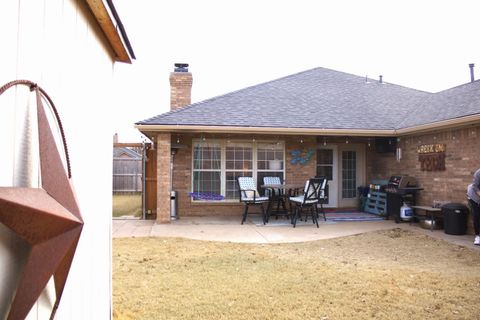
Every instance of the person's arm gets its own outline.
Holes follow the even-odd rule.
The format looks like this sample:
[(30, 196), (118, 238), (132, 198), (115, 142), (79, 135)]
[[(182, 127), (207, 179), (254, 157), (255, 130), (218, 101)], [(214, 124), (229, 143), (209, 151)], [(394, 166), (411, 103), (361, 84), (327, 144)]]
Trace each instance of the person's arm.
[(474, 174), (473, 184), (473, 188), (476, 194), (480, 197), (480, 174), (478, 174), (480, 170), (476, 170), (478, 171)]

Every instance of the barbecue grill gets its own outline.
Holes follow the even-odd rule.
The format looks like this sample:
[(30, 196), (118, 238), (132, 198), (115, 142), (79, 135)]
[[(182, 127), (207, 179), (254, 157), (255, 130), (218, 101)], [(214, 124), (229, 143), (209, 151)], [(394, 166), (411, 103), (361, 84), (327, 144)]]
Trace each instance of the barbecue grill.
[(387, 194), (387, 219), (391, 216), (394, 218), (397, 223), (401, 221), (400, 216), (400, 209), (404, 202), (410, 205), (415, 205), (417, 192), (423, 190), (423, 188), (418, 187), (418, 183), (415, 178), (407, 175), (394, 175), (390, 177), (389, 181), (385, 190)]

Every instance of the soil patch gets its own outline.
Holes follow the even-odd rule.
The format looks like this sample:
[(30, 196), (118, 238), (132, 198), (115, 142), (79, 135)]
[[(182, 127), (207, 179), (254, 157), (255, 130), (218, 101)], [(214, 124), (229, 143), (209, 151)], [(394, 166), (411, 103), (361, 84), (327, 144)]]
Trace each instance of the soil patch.
[(113, 238), (113, 301), (114, 319), (350, 319), (480, 319), (478, 304), (480, 293), (480, 251), (451, 244), (416, 232), (395, 229), (333, 239), (291, 244), (238, 244), (166, 238)]

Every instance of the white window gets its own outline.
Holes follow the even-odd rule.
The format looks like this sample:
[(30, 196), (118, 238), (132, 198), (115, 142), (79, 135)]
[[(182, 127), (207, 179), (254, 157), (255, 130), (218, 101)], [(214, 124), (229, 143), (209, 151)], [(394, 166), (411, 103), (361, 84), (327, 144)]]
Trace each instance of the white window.
[(193, 140), (192, 191), (210, 194), (223, 195), (227, 201), (238, 199), (238, 193), (237, 178), (241, 176), (250, 176), (257, 180), (257, 188), (259, 192), (264, 193), (260, 187), (263, 183), (263, 177), (268, 176), (279, 176), (283, 181), (285, 174), (284, 169), (285, 153), (284, 142), (259, 141), (259, 142), (235, 140), (202, 140)]

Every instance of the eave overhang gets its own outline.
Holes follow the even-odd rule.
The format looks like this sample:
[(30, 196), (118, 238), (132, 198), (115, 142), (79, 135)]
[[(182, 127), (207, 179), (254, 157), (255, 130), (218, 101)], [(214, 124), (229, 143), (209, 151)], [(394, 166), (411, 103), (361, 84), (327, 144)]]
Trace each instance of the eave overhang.
[(90, 10), (98, 23), (109, 43), (115, 55), (115, 60), (120, 62), (131, 63), (135, 56), (122, 23), (111, 0), (89, 0), (85, 0)]
[(188, 125), (159, 125), (137, 124), (134, 127), (148, 136), (156, 132), (172, 132), (195, 133), (228, 133), (278, 135), (309, 135), (332, 136), (353, 136), (376, 137), (385, 137), (400, 136), (437, 131), (457, 127), (480, 124), (480, 114), (476, 114), (467, 116), (425, 124), (397, 129), (336, 129), (314, 128), (299, 128), (277, 127), (249, 127), (227, 126), (210, 126)]

